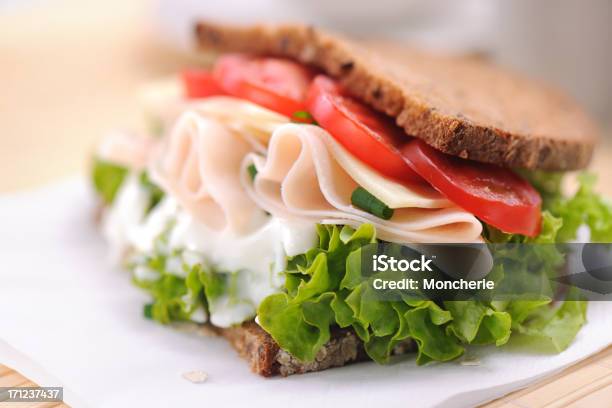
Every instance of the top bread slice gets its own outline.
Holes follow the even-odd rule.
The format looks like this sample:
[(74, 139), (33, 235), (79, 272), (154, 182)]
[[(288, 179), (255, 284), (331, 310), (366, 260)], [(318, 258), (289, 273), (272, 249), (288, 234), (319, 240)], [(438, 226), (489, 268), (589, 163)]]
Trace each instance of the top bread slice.
[(295, 24), (283, 25), (257, 25), (242, 27), (201, 22), (196, 25), (196, 39), (200, 49), (221, 52), (239, 52), (286, 57), (311, 65), (340, 80), (350, 93), (374, 108), (395, 118), (396, 123), (410, 135), (421, 139), (442, 152), (473, 160), (501, 165), (505, 167), (562, 171), (581, 169), (589, 163), (597, 137), (597, 129), (590, 119), (574, 102), (558, 91), (482, 60), (474, 58), (436, 55), (392, 43), (357, 42), (312, 27)]

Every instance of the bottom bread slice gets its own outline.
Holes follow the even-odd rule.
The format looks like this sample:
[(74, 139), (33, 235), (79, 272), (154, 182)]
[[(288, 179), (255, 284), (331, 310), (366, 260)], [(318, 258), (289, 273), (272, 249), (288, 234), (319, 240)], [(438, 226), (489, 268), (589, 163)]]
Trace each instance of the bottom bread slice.
[[(321, 348), (312, 362), (302, 362), (280, 348), (273, 338), (258, 325), (254, 322), (246, 322), (241, 325), (229, 328), (215, 328), (215, 331), (227, 339), (240, 355), (247, 360), (253, 372), (266, 377), (277, 375), (286, 376), (324, 370), (330, 368), (342, 366), (356, 362), (369, 360), (364, 348), (363, 343), (355, 333), (350, 329), (332, 328), (330, 340)], [(394, 348), (394, 354), (402, 354), (412, 350), (412, 342), (404, 342)]]

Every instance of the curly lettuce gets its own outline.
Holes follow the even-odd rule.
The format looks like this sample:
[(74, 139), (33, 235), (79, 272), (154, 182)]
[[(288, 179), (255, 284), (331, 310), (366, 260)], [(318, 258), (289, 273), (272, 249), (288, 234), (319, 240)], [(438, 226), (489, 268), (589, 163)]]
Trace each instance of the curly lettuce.
[(565, 242), (576, 239), (578, 229), (581, 225), (585, 225), (590, 229), (591, 242), (612, 242), (612, 205), (595, 191), (596, 176), (590, 173), (581, 173), (577, 178), (579, 186), (577, 192), (571, 197), (565, 197), (562, 191), (562, 173), (531, 172), (524, 174), (540, 193), (543, 199), (543, 210), (548, 212), (554, 217), (560, 220), (561, 224), (556, 237), (556, 242)]
[(271, 295), (262, 302), (258, 310), (259, 323), (284, 349), (303, 361), (312, 361), (320, 349), (330, 338), (330, 326), (351, 327), (364, 343), (366, 352), (372, 359), (380, 363), (388, 362), (395, 346), (411, 338), (418, 346), (417, 363), (422, 364), (431, 361), (447, 361), (458, 357), (464, 353), (466, 343), (505, 345), (510, 335), (510, 316), (507, 312), (495, 310), (491, 305), (479, 302), (446, 302), (441, 305), (429, 300), (406, 299), (402, 301), (385, 301), (375, 298), (370, 285), (361, 278), (361, 251), (364, 246), (378, 242), (373, 225), (365, 224), (355, 230), (347, 226), (318, 226), (319, 244), (306, 253), (290, 259), (285, 288), (287, 292)]
[(192, 321), (195, 312), (199, 309), (209, 312), (209, 304), (230, 291), (228, 289), (232, 275), (218, 272), (204, 261), (193, 263), (186, 260), (190, 257), (182, 250), (174, 250), (168, 253), (164, 235), (157, 239), (153, 252), (136, 256), (130, 262), (129, 267), (133, 273), (133, 283), (151, 295), (152, 302), (144, 306), (144, 316), (165, 324), (175, 321)]
[[(531, 300), (485, 301), (472, 300), (436, 302), (429, 300), (404, 299), (400, 301), (382, 301), (373, 296), (371, 287), (361, 276), (361, 251), (364, 246), (378, 242), (373, 225), (363, 224), (356, 230), (346, 226), (318, 226), (319, 244), (304, 254), (291, 258), (287, 265), (285, 291), (266, 298), (258, 308), (259, 323), (284, 349), (303, 361), (313, 361), (322, 345), (329, 341), (331, 326), (351, 327), (364, 343), (367, 354), (378, 363), (388, 362), (395, 346), (409, 339), (417, 344), (417, 364), (433, 361), (448, 361), (461, 356), (469, 345), (505, 345), (514, 336), (532, 345), (545, 343), (549, 350), (559, 352), (568, 347), (586, 321), (586, 301), (552, 302), (551, 298)], [(541, 192), (543, 199), (542, 231), (536, 238), (513, 234), (507, 234), (485, 224), (484, 236), (491, 243), (510, 243), (553, 244), (575, 239), (579, 227), (584, 224), (590, 228), (593, 241), (612, 241), (612, 207), (593, 191), (594, 177), (585, 173), (579, 177), (580, 186), (574, 197), (566, 198), (561, 193), (561, 175), (540, 173), (528, 175), (534, 186)], [(565, 261), (564, 255), (556, 245), (532, 245), (527, 252), (509, 247), (497, 255), (502, 259), (500, 270), (495, 272), (503, 279), (504, 274), (523, 274), (527, 279), (532, 271), (544, 272), (547, 276), (554, 276)]]

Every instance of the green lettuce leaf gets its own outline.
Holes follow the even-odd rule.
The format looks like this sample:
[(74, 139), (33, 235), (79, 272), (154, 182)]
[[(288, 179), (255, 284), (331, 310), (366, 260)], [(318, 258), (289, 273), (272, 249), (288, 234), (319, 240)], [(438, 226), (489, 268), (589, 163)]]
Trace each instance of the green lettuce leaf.
[(515, 329), (522, 335), (530, 338), (535, 341), (542, 343), (547, 348), (554, 352), (560, 352), (566, 349), (571, 343), (579, 331), (586, 321), (586, 316), (587, 302), (583, 301), (565, 301), (554, 307), (547, 305), (543, 305), (533, 310), (520, 322), (515, 324)]
[(511, 331), (511, 318), (508, 313), (497, 311), (482, 302), (468, 301), (448, 301), (443, 304), (451, 313), (453, 321), (448, 325), (447, 330), (451, 332), (465, 343), (487, 344), (494, 343), (498, 346), (505, 344), (510, 337)]
[(305, 361), (313, 361), (318, 351), (330, 338), (330, 328), (333, 318), (333, 313), (330, 306), (331, 294), (322, 295), (316, 298), (302, 302), (293, 302), (285, 293), (279, 293), (267, 297), (260, 305), (258, 311), (259, 324), (270, 333), (275, 333), (275, 340), (298, 359)]
[[(596, 179), (592, 174), (584, 173), (578, 176), (579, 188), (574, 196), (566, 197), (562, 192), (562, 173), (531, 172), (523, 173), (539, 191), (543, 199), (543, 218), (542, 231), (538, 237), (530, 238), (520, 235), (506, 234), (490, 226), (485, 226), (485, 237), (491, 242), (509, 242), (543, 244), (561, 243), (576, 239), (578, 229), (582, 224), (589, 227), (592, 242), (612, 242), (612, 206), (598, 194), (594, 190)], [(539, 300), (517, 300), (509, 302), (494, 302), (495, 310), (507, 312), (510, 316), (512, 330), (518, 333), (532, 343), (545, 343), (554, 351), (558, 352), (567, 348), (585, 322), (587, 303), (583, 301), (567, 301), (553, 304), (549, 298)], [(543, 268), (550, 277), (566, 261), (558, 247), (551, 245), (532, 246), (528, 258), (514, 250), (506, 253), (507, 261), (504, 265), (504, 274), (519, 274), (530, 268)]]
[[(319, 243), (315, 248), (288, 260), (285, 292), (269, 296), (260, 305), (258, 311), (259, 323), (277, 342), (282, 348), (302, 361), (313, 361), (323, 344), (328, 341), (331, 326), (351, 327), (364, 343), (366, 353), (376, 362), (385, 363), (389, 361), (395, 347), (408, 339), (417, 343), (417, 364), (455, 359), (463, 354), (467, 345), (493, 344), (501, 347), (508, 342), (513, 332), (539, 339), (546, 337), (560, 347), (568, 345), (567, 339), (577, 332), (582, 321), (569, 306), (557, 308), (553, 318), (543, 312), (550, 309), (550, 298), (539, 302), (519, 301), (511, 302), (459, 301), (438, 303), (428, 300), (406, 298), (402, 301), (379, 300), (369, 282), (362, 275), (361, 260), (363, 248), (377, 241), (374, 227), (365, 223), (356, 230), (346, 226), (318, 226)], [(562, 254), (555, 252), (553, 245), (534, 246), (536, 252), (528, 256), (510, 251), (505, 255), (507, 272), (517, 273), (530, 267), (555, 269), (563, 260)], [(553, 243), (560, 224), (555, 217), (546, 214), (542, 235), (535, 240)], [(572, 328), (564, 331), (557, 329), (564, 324)]]
[(448, 311), (444, 311), (431, 301), (425, 301), (421, 305), (407, 311), (405, 315), (409, 329), (410, 336), (417, 342), (418, 347), (417, 364), (423, 364), (433, 360), (438, 361), (446, 361), (451, 360), (460, 356), (464, 353), (464, 348), (457, 337), (448, 334), (443, 325), (452, 319), (451, 315)]
[[(286, 350), (299, 359), (306, 361), (312, 361), (323, 344), (329, 340), (329, 328), (339, 320), (346, 328), (354, 322), (350, 308), (344, 296), (340, 297), (339, 286), (346, 269), (346, 259), (350, 253), (364, 245), (375, 241), (374, 228), (370, 225), (364, 225), (356, 231), (346, 226), (341, 228), (334, 226), (319, 225), (317, 228), (319, 237), (319, 245), (306, 253), (289, 260), (288, 265), (286, 286), (287, 292), (269, 296), (258, 306), (258, 323)], [(339, 316), (336, 320), (336, 310)], [(346, 291), (341, 293), (347, 295)]]
[[(94, 187), (97, 193), (102, 199), (106, 205), (111, 205), (114, 201), (118, 191), (126, 179), (130, 171), (127, 167), (96, 158), (93, 165), (92, 172), (92, 178)], [(151, 181), (147, 172), (143, 170), (139, 175), (139, 182), (149, 196), (149, 202), (147, 206), (146, 215), (164, 198), (165, 194), (156, 184)]]
[(93, 184), (96, 191), (106, 204), (112, 204), (118, 190), (128, 174), (128, 169), (125, 167), (99, 159), (95, 159), (93, 165), (92, 174)]
[(572, 197), (568, 199), (560, 198), (552, 201), (549, 205), (552, 213), (563, 220), (563, 224), (558, 235), (558, 239), (563, 242), (576, 238), (576, 232), (579, 226), (585, 223), (589, 228), (592, 242), (612, 242), (612, 205), (595, 192), (594, 187), (596, 182), (596, 178), (593, 174), (584, 173), (578, 177), (580, 186), (576, 194)]
[[(217, 272), (214, 268), (204, 262), (190, 266), (182, 261), (182, 251), (178, 250), (167, 253), (167, 246), (164, 242), (165, 237), (162, 233), (155, 244), (155, 248), (151, 253), (135, 255), (128, 266), (133, 272), (133, 283), (148, 293), (152, 299), (146, 306), (145, 313), (148, 317), (163, 324), (167, 324), (174, 321), (190, 321), (193, 314), (199, 307), (209, 312), (209, 303), (228, 293), (228, 284), (231, 274)], [(168, 267), (171, 260), (182, 262), (180, 271), (170, 271)], [(147, 273), (144, 277), (137, 273), (137, 268), (144, 268)]]
[(598, 194), (594, 189), (597, 179), (595, 175), (588, 173), (583, 173), (578, 176), (579, 189), (573, 197), (566, 197), (562, 191), (562, 173), (549, 173), (541, 172), (524, 172), (523, 174), (539, 191), (543, 199), (543, 210), (547, 211), (554, 217), (560, 220), (561, 225), (556, 238), (556, 242), (566, 242), (576, 238), (576, 232), (581, 225), (586, 225), (590, 228), (592, 242), (612, 242), (612, 205)]

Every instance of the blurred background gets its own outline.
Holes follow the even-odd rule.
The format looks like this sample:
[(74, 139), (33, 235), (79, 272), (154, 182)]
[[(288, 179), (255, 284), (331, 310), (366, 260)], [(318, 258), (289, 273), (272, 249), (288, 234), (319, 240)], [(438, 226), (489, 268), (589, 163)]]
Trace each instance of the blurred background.
[(276, 21), (300, 21), (363, 37), (388, 37), (454, 53), (478, 53), (559, 86), (578, 100), (601, 124), (606, 142), (596, 155), (593, 165), (602, 174), (600, 183), (612, 196), (612, 186), (608, 186), (612, 117), (612, 27), (612, 2), (607, 0), (378, 0), (371, 2), (348, 0), (104, 0), (0, 0), (0, 192), (17, 190), (41, 184), (85, 169), (96, 140), (112, 128), (137, 126), (142, 118), (136, 98), (139, 87), (153, 79), (165, 76), (198, 61), (191, 51), (192, 22), (199, 17), (233, 22)]

